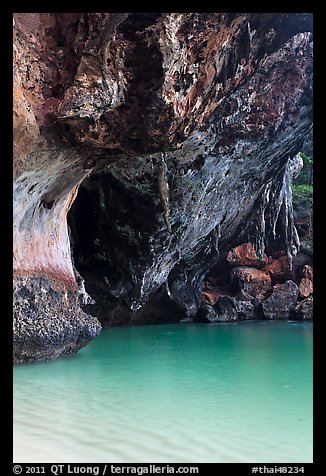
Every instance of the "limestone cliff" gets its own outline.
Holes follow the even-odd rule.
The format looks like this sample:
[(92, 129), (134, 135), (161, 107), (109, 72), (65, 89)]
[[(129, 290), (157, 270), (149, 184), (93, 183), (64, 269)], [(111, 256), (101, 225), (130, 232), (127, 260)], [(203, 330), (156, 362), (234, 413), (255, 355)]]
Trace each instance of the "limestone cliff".
[[(236, 245), (250, 241), (254, 243), (258, 256), (262, 256), (265, 248), (285, 250), (289, 257), (296, 253), (299, 243), (293, 222), (291, 198), (289, 194), (290, 166), (287, 161), (299, 151), (312, 123), (312, 54), (311, 15), (300, 13), (199, 13), (21, 13), (14, 16), (14, 361), (19, 362), (45, 359), (78, 350), (101, 331), (96, 315), (105, 323), (120, 323), (171, 320), (195, 314), (203, 301), (200, 290), (204, 276), (217, 260)], [(86, 304), (87, 314), (80, 308)]]

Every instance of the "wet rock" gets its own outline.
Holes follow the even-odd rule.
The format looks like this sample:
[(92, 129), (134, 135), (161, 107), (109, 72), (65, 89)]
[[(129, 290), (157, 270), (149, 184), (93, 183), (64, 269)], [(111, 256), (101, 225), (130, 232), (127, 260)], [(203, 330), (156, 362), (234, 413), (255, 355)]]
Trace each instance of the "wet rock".
[(291, 315), (292, 319), (303, 320), (312, 320), (313, 318), (313, 298), (314, 297), (310, 296), (308, 298), (303, 300), (296, 305), (293, 309)]
[(228, 296), (223, 296), (225, 297), (220, 297), (217, 303), (214, 307), (216, 314), (214, 321), (221, 322), (252, 319), (256, 318), (255, 315), (255, 306), (252, 302), (248, 301), (242, 301), (234, 297)]
[(14, 363), (34, 362), (56, 358), (63, 355), (77, 352), (99, 334), (101, 326), (98, 320), (82, 311), (75, 292), (66, 284), (62, 283), (58, 287), (58, 282), (42, 277), (15, 277), (14, 282), (14, 298), (15, 302), (13, 328), (13, 353)]
[(215, 321), (217, 322), (221, 322), (234, 321), (238, 320), (238, 313), (234, 303), (234, 300), (229, 296), (222, 296), (224, 297), (220, 297), (217, 303), (214, 308), (216, 312), (216, 316)]
[(241, 289), (250, 295), (258, 299), (265, 299), (271, 294), (272, 290), (271, 280), (270, 276), (267, 272), (250, 267), (234, 267), (231, 273), (231, 281)]
[(300, 298), (306, 298), (313, 294), (313, 283), (310, 279), (306, 278), (302, 278), (299, 285), (299, 294)]
[(215, 309), (211, 306), (207, 305), (203, 305), (203, 306), (199, 308), (195, 315), (193, 319), (193, 322), (198, 323), (204, 323), (215, 322), (217, 319), (217, 314)]
[(192, 318), (187, 317), (182, 319), (178, 322), (183, 323), (193, 323), (194, 321), (194, 319)]
[(231, 250), (228, 254), (226, 259), (231, 266), (245, 266), (249, 267), (262, 268), (266, 264), (268, 259), (265, 253), (262, 259), (258, 257), (256, 252), (252, 243), (245, 243)]
[(282, 284), (278, 284), (274, 286), (273, 291), (270, 297), (262, 302), (262, 308), (264, 315), (266, 319), (289, 319), (291, 312), (295, 305), (299, 294), (299, 290), (297, 285), (293, 281), (289, 280)]
[(239, 320), (247, 320), (254, 319), (255, 317), (255, 307), (253, 302), (247, 301), (239, 300), (235, 298), (232, 298), (237, 314)]

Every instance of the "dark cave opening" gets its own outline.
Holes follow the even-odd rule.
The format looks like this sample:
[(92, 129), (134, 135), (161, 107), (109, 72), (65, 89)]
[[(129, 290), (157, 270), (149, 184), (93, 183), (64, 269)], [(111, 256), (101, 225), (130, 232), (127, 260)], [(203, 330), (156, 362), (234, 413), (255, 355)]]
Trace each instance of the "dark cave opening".
[(133, 190), (129, 189), (112, 174), (107, 169), (89, 176), (81, 185), (67, 218), (73, 259), (78, 282), (78, 273), (83, 278), (86, 291), (95, 303), (83, 305), (83, 309), (88, 313), (97, 317), (103, 325), (128, 325), (178, 322), (186, 317), (184, 311), (170, 298), (165, 284), (149, 296), (142, 306), (136, 306), (133, 310), (133, 303), (139, 292), (143, 275), (148, 265), (149, 239), (154, 226), (157, 209), (155, 204), (151, 204)]

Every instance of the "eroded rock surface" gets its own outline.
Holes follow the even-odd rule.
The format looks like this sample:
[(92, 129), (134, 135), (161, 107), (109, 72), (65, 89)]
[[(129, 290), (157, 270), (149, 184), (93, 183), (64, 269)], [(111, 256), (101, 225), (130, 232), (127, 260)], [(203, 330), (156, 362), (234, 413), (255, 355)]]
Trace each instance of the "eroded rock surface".
[(77, 352), (99, 333), (101, 327), (97, 319), (87, 314), (81, 310), (75, 291), (67, 288), (64, 284), (41, 276), (26, 277), (20, 276), (14, 280), (14, 300), (15, 304), (14, 325), (14, 362), (20, 363), (51, 359), (67, 353)]
[(295, 319), (302, 320), (312, 320), (313, 316), (313, 298), (314, 297), (310, 296), (306, 299), (302, 300), (302, 301), (297, 303), (297, 305), (293, 308), (291, 317)]
[(289, 319), (292, 311), (297, 301), (299, 292), (298, 287), (293, 281), (289, 280), (282, 284), (278, 284), (274, 286), (273, 292), (271, 296), (262, 302), (262, 307), (265, 318), (270, 319)]
[[(23, 309), (19, 299), (14, 303), (16, 326), (15, 361), (33, 360), (33, 344), (26, 355), (18, 343), (34, 334), (29, 329), (30, 321), (19, 327), (30, 306), (44, 323), (63, 313), (43, 313), (53, 303), (64, 302), (65, 292), (76, 297), (83, 306), (88, 302), (87, 293), (98, 303), (85, 309), (108, 324), (149, 321), (169, 320), (160, 302), (170, 302), (172, 312), (194, 317), (202, 303), (201, 288), (203, 277), (218, 259), (240, 244), (252, 241), (259, 260), (263, 258), (266, 242), (272, 248), (284, 250), (290, 258), (296, 253), (299, 243), (293, 221), (290, 187), (292, 161), (311, 126), (312, 43), (310, 14), (254, 13), (161, 13), (25, 13), (15, 14), (14, 35), (14, 268), (18, 296), (22, 282), (36, 298), (42, 288), (34, 283), (37, 275), (61, 291), (54, 299), (48, 292), (48, 301), (30, 299)], [(61, 352), (56, 353), (46, 334), (40, 334), (35, 349), (35, 360), (40, 359), (39, 346), (43, 346), (42, 359), (77, 350), (100, 331), (95, 319), (88, 322), (75, 301), (64, 313), (66, 323), (71, 323), (74, 315), (81, 323), (68, 332)], [(78, 341), (82, 326), (92, 329)], [(66, 216), (70, 208), (70, 236)]]

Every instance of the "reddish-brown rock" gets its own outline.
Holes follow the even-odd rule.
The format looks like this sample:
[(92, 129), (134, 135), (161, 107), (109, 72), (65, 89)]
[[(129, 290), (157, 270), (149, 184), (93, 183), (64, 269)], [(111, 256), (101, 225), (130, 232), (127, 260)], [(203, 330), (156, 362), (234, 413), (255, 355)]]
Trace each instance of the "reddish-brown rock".
[(289, 261), (287, 256), (281, 256), (270, 263), (266, 265), (265, 269), (267, 273), (268, 272), (274, 283), (283, 283), (289, 279), (293, 279), (293, 273), (290, 269)]
[(205, 290), (201, 293), (206, 299), (209, 304), (214, 305), (218, 300), (220, 296), (224, 296), (227, 295), (224, 288), (218, 287), (216, 287), (210, 290)]
[(306, 278), (302, 278), (299, 285), (299, 296), (302, 298), (306, 298), (313, 294), (313, 283), (310, 279)]
[(211, 276), (208, 276), (204, 282), (204, 287), (201, 293), (205, 298), (208, 303), (212, 305), (216, 304), (216, 303), (220, 296), (224, 296), (229, 295), (231, 291), (227, 282), (224, 276), (219, 278)]
[(238, 285), (239, 288), (244, 290), (245, 292), (258, 299), (265, 299), (272, 293), (271, 278), (267, 272), (250, 267), (234, 267), (231, 273), (231, 280), (234, 284)]
[(273, 292), (270, 297), (262, 302), (262, 307), (264, 315), (266, 319), (290, 319), (291, 312), (295, 305), (296, 304), (299, 292), (298, 287), (293, 281), (289, 280), (282, 284), (276, 284), (273, 289)]
[(268, 259), (265, 253), (262, 259), (258, 257), (256, 252), (252, 243), (248, 242), (236, 247), (229, 252), (227, 256), (227, 260), (231, 266), (247, 266), (252, 267), (261, 268), (267, 263)]

